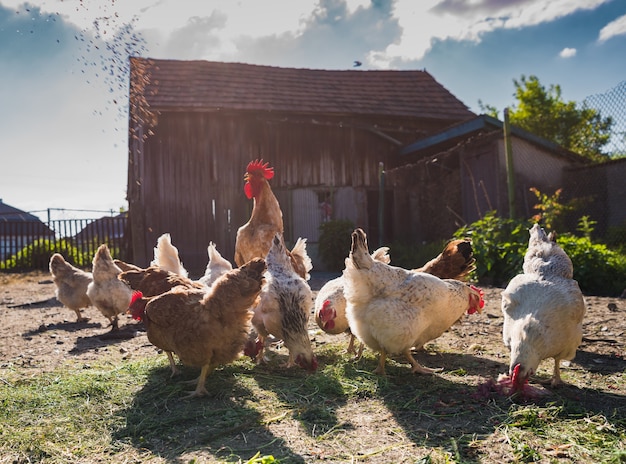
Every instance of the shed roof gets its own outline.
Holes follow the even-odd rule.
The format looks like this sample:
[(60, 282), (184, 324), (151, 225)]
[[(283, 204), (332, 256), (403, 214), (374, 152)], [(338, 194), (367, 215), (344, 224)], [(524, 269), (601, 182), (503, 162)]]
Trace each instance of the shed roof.
[(422, 70), (331, 70), (288, 68), (224, 62), (163, 60), (140, 58), (131, 58), (131, 82), (138, 87), (152, 110), (167, 111), (198, 111), (240, 110), (277, 112), (320, 113), (335, 115), (382, 115), (459, 121), (475, 116), (468, 107), (453, 95), (427, 72)]
[(0, 198), (0, 222), (9, 222), (7, 221), (16, 222), (42, 222), (38, 217), (34, 215), (14, 207), (4, 203)]
[[(497, 130), (503, 131), (503, 122), (495, 118), (488, 115), (482, 114), (473, 119), (464, 121), (454, 125), (438, 133), (412, 143), (404, 147), (400, 151), (400, 155), (409, 155), (422, 152), (428, 153), (449, 148), (457, 143), (461, 140), (466, 140), (470, 135), (484, 130), (493, 131)], [(529, 132), (517, 126), (511, 125), (511, 134), (559, 155), (570, 159), (570, 160), (587, 164), (591, 162), (590, 159), (568, 150), (553, 142)]]

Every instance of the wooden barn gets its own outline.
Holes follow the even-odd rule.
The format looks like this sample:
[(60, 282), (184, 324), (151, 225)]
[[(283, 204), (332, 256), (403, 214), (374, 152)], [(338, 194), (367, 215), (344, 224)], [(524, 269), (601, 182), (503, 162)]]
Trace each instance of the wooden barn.
[(503, 125), (501, 121), (484, 114), (451, 127), (441, 132), (403, 147), (398, 153), (396, 167), (386, 170), (387, 184), (393, 192), (395, 239), (417, 243), (440, 240), (449, 237), (461, 226), (481, 218), (489, 211), (496, 210), (502, 216), (510, 216), (509, 197), (512, 192), (514, 217), (529, 218), (535, 214), (536, 197), (529, 189), (533, 187), (551, 196), (558, 189), (564, 189), (563, 198), (570, 197), (578, 189), (567, 174), (572, 169), (589, 165), (590, 160), (512, 125), (510, 130), (511, 162), (510, 193)]
[(237, 229), (249, 219), (252, 203), (243, 193), (243, 175), (249, 161), (262, 158), (275, 168), (276, 175), (270, 182), (283, 210), (286, 241), (292, 245), (298, 237), (305, 237), (316, 268), (316, 246), (321, 222), (328, 219), (349, 219), (366, 230), (374, 244), (379, 236), (377, 216), (380, 197), (385, 205), (384, 237), (388, 240), (407, 235), (404, 224), (395, 224), (389, 214), (394, 211), (392, 186), (381, 183), (380, 167), (397, 166), (401, 148), (476, 115), (425, 71), (312, 70), (202, 61), (180, 61), (131, 58), (128, 196), (134, 260), (139, 265), (149, 264), (157, 238), (164, 232), (170, 233), (186, 267), (193, 272), (202, 272), (207, 262), (206, 248), (212, 240), (224, 256), (232, 261)]

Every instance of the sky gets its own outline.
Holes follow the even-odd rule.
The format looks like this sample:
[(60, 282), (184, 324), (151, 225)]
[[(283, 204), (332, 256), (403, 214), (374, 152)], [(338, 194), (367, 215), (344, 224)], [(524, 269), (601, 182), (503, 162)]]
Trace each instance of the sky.
[(560, 85), (563, 100), (581, 103), (588, 97), (608, 92), (626, 80), (626, 0), (155, 0), (52, 0), (38, 1), (0, 0), (0, 198), (4, 203), (35, 214), (44, 219), (93, 218), (128, 207), (126, 196), (128, 144), (128, 55), (165, 59), (194, 59), (313, 69), (424, 69), (475, 113), (481, 113), (480, 102), (501, 109), (515, 104), (513, 82), (523, 76), (537, 76), (543, 86)]

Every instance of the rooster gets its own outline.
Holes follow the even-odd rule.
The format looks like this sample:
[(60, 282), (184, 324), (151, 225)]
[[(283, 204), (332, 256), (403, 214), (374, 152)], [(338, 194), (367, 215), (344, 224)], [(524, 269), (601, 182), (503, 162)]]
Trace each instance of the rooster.
[(458, 280), (442, 279), (428, 273), (411, 271), (374, 260), (368, 251), (366, 235), (360, 228), (352, 233), (351, 249), (343, 275), (345, 282), (346, 313), (350, 328), (357, 338), (374, 350), (380, 352), (379, 364), (374, 372), (384, 376), (386, 355), (403, 353), (412, 366), (412, 372), (431, 374), (439, 370), (424, 367), (415, 360), (411, 352), (412, 347), (421, 348), (425, 343), (438, 337), (456, 322), (465, 313), (481, 312), (484, 305), (482, 291)]
[(66, 261), (61, 254), (55, 252), (50, 259), (49, 268), (54, 283), (56, 288), (55, 293), (57, 299), (64, 305), (75, 312), (77, 316), (77, 322), (82, 322), (90, 320), (82, 316), (81, 309), (92, 305), (87, 293), (88, 286), (93, 280), (92, 272), (87, 272), (77, 268)]
[(310, 287), (304, 279), (296, 273), (289, 257), (281, 235), (277, 233), (274, 237), (272, 245), (266, 258), (267, 270), (265, 274), (266, 284), (261, 292), (259, 301), (253, 310), (254, 314), (252, 323), (259, 336), (257, 346), (258, 352), (256, 356), (257, 362), (262, 362), (266, 338), (270, 335), (282, 340), (289, 351), (288, 367), (296, 364), (305, 369), (313, 371), (317, 368), (317, 360), (313, 352), (308, 334), (308, 321), (313, 305), (313, 295)]
[[(414, 269), (413, 272), (425, 272), (436, 276), (442, 279), (452, 279), (466, 281), (470, 274), (475, 268), (475, 260), (470, 240), (465, 239), (451, 240), (439, 255), (418, 269)], [(349, 325), (345, 313), (346, 303), (344, 293), (344, 278), (341, 276), (326, 283), (319, 291), (315, 303), (315, 316), (319, 327), (327, 333), (334, 334), (349, 332)], [(381, 247), (372, 254), (372, 259), (388, 264), (390, 260), (387, 247)], [(362, 343), (358, 352), (354, 351), (354, 336), (351, 334), (348, 349), (348, 353), (355, 353), (358, 359), (362, 351)]]
[(154, 258), (150, 264), (156, 266), (157, 266), (184, 277), (188, 277), (188, 272), (184, 267), (180, 259), (178, 250), (172, 243), (170, 233), (163, 233), (157, 240), (157, 244), (154, 250)]
[(149, 341), (157, 347), (169, 353), (174, 352), (185, 365), (202, 368), (194, 391), (187, 396), (196, 397), (208, 395), (205, 384), (207, 375), (220, 365), (232, 362), (239, 356), (248, 337), (251, 314), (249, 309), (255, 302), (263, 285), (266, 266), (264, 260), (256, 258), (237, 269), (231, 270), (218, 279), (208, 290), (204, 290), (179, 286), (150, 300), (143, 308), (140, 306), (133, 308), (133, 316), (144, 321)]
[[(254, 257), (265, 258), (269, 251), (274, 237), (277, 233), (283, 234), (284, 229), (282, 212), (279, 204), (268, 182), (274, 177), (274, 169), (261, 159), (252, 161), (248, 164), (244, 178), (245, 182), (244, 191), (248, 199), (253, 199), (253, 207), (251, 216), (248, 222), (239, 228), (236, 237), (234, 260), (236, 265), (240, 266)], [(293, 267), (300, 276), (307, 280), (309, 276), (308, 272), (312, 269), (312, 263), (306, 251), (306, 239), (299, 238), (291, 252), (287, 251)]]
[(124, 313), (128, 310), (131, 300), (133, 292), (127, 284), (117, 279), (122, 270), (114, 263), (109, 250), (106, 244), (102, 244), (97, 250), (92, 261), (92, 269), (93, 281), (87, 286), (87, 294), (92, 303), (110, 322), (112, 331), (118, 330), (118, 315)]
[[(550, 382), (553, 387), (563, 384), (560, 375), (560, 361), (573, 359), (582, 340), (582, 322), (586, 311), (584, 299), (578, 284), (573, 278), (573, 266), (569, 257), (537, 223), (530, 229), (529, 245), (523, 261), (523, 272), (512, 279), (502, 293), (503, 339), (505, 346), (510, 349), (509, 379), (512, 393), (527, 391), (528, 378), (535, 373), (541, 361), (548, 358), (554, 358), (554, 371)], [(499, 380), (507, 383), (506, 377)]]
[(207, 248), (208, 256), (208, 263), (204, 275), (198, 281), (209, 287), (212, 285), (215, 280), (228, 271), (232, 270), (232, 264), (221, 255), (212, 241)]

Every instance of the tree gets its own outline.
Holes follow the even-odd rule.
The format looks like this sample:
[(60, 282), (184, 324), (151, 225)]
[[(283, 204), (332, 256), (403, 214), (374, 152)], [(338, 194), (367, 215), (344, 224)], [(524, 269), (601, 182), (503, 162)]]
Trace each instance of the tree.
[[(553, 142), (567, 149), (597, 161), (605, 161), (610, 157), (601, 150), (609, 142), (613, 121), (611, 117), (603, 118), (598, 110), (583, 105), (579, 107), (575, 101), (564, 102), (561, 95), (561, 89), (559, 85), (551, 85), (548, 90), (541, 84), (536, 76), (526, 78), (523, 74), (519, 80), (514, 80), (515, 91), (514, 95), (518, 103), (509, 112), (510, 123)], [(495, 107), (479, 102), (481, 109), (492, 116), (498, 113)]]

